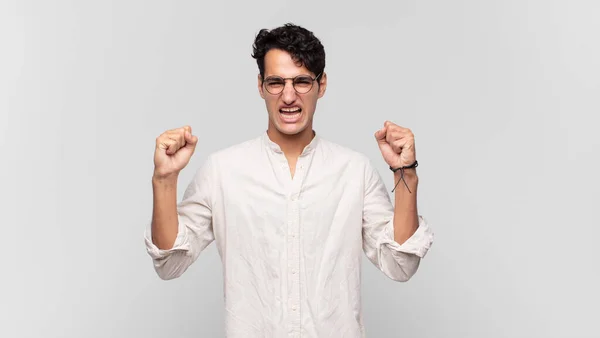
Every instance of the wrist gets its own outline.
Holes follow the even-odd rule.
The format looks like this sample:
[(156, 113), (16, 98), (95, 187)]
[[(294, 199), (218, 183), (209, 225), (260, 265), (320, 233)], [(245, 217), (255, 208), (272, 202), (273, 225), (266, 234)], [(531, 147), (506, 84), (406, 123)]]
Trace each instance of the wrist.
[(412, 192), (409, 185), (415, 187), (415, 189), (418, 184), (418, 177), (416, 172), (416, 168), (418, 165), (418, 161), (415, 160), (412, 164), (398, 167), (399, 168), (394, 168), (390, 165), (390, 170), (392, 170), (394, 174), (394, 177), (397, 182), (392, 191), (393, 193), (398, 185), (402, 181), (409, 192)]
[(152, 179), (152, 183), (155, 185), (170, 185), (175, 184), (176, 186), (178, 179), (178, 173), (173, 173), (165, 174), (155, 171), (153, 174)]
[(403, 176), (405, 180), (418, 180), (418, 176), (417, 173), (416, 168), (410, 168), (408, 169), (403, 169), (403, 173), (402, 174), (402, 170), (397, 170), (399, 171), (394, 172), (394, 177), (395, 179), (399, 179)]

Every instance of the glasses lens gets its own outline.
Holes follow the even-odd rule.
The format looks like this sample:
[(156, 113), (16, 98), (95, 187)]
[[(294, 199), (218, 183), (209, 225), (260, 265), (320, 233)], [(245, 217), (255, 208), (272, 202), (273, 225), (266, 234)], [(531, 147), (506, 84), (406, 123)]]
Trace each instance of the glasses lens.
[(313, 83), (313, 79), (311, 77), (307, 76), (299, 76), (294, 79), (294, 87), (297, 92), (302, 93), (306, 93), (310, 91), (312, 87)]
[(277, 94), (281, 92), (284, 88), (285, 84), (284, 80), (280, 78), (269, 78), (265, 80), (265, 87), (268, 92), (272, 94)]

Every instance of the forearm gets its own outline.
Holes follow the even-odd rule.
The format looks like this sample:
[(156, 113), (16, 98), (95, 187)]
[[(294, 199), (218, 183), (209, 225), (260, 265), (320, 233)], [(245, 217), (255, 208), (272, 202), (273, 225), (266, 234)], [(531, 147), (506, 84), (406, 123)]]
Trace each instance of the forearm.
[(177, 195), (177, 176), (162, 178), (155, 176), (152, 178), (153, 192), (153, 211), (151, 227), (152, 241), (158, 248), (164, 250), (172, 248), (178, 233)]
[(419, 225), (418, 216), (417, 201), (418, 176), (415, 168), (404, 170), (404, 181), (401, 180), (401, 171), (394, 172), (394, 185), (398, 183), (395, 190), (394, 205), (394, 240), (400, 244), (402, 244), (415, 233)]

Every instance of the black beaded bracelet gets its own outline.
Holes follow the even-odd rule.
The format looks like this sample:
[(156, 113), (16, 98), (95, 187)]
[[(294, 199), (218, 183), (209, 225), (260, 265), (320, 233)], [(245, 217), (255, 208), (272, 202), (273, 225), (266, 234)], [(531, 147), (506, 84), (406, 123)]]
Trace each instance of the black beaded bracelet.
[(401, 176), (400, 178), (394, 187), (395, 188), (391, 191), (394, 192), (396, 188), (400, 181), (403, 181), (405, 185), (409, 192), (410, 193), (412, 193), (405, 180), (404, 179), (404, 171), (405, 169), (409, 169), (416, 168), (418, 165), (418, 161), (415, 160), (411, 165), (401, 167), (397, 168), (392, 168), (390, 165), (390, 170), (395, 173), (396, 172), (400, 170), (401, 172)]

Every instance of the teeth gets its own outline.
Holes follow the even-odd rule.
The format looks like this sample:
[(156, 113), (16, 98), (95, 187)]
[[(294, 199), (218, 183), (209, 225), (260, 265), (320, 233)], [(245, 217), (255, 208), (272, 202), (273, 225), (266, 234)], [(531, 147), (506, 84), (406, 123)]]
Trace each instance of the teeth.
[(297, 112), (301, 109), (297, 107), (293, 107), (295, 108), (281, 108), (281, 111), (286, 112)]
[(291, 121), (296, 119), (300, 117), (301, 115), (301, 113), (299, 112), (293, 113), (289, 113), (285, 112), (284, 114), (283, 112), (281, 116), (283, 120), (287, 120)]

